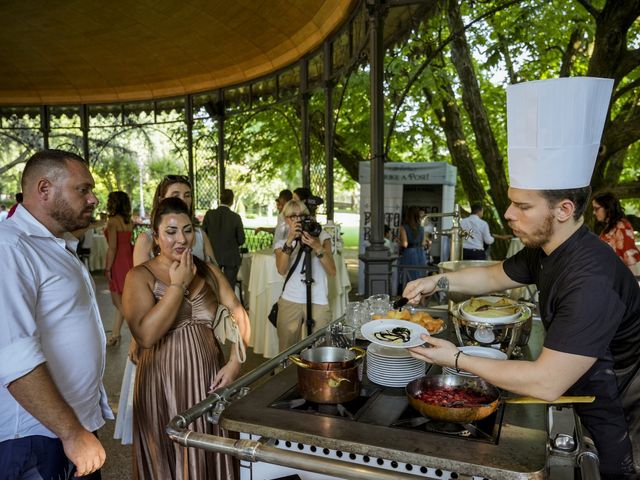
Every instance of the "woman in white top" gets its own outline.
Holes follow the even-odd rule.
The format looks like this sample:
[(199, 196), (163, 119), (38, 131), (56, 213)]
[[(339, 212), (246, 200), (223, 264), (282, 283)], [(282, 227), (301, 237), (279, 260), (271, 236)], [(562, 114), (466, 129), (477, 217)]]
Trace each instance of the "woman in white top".
[(281, 275), (286, 276), (293, 266), (301, 248), (305, 246), (293, 273), (287, 282), (278, 303), (278, 313), (277, 326), (280, 352), (296, 343), (306, 335), (306, 308), (307, 296), (304, 271), (305, 255), (311, 255), (311, 274), (314, 281), (311, 290), (312, 316), (314, 322), (313, 331), (328, 324), (332, 317), (328, 299), (328, 285), (327, 276), (336, 276), (336, 267), (332, 254), (331, 237), (323, 229), (317, 237), (302, 229), (301, 220), (310, 214), (305, 204), (297, 200), (291, 200), (282, 208), (288, 228), (288, 234), (286, 238), (275, 243), (276, 266)]
[[(193, 216), (192, 202), (193, 200), (191, 183), (188, 177), (184, 175), (167, 175), (160, 183), (156, 190), (153, 201), (152, 210), (156, 208), (160, 201), (165, 198), (172, 197), (177, 197), (184, 201), (190, 207)], [(138, 265), (154, 257), (154, 242), (151, 228), (138, 236), (134, 247), (133, 260), (134, 266)], [(192, 250), (194, 255), (203, 260), (209, 262), (216, 264), (212, 247), (208, 238), (201, 229), (197, 227), (195, 241)]]

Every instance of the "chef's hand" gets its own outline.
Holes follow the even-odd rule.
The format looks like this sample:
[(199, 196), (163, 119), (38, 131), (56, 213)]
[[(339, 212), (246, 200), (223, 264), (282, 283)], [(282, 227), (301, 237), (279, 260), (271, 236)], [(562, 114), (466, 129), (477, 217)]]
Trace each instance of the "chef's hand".
[(213, 380), (208, 392), (210, 394), (216, 390), (220, 388), (224, 387), (230, 384), (237, 378), (240, 371), (241, 363), (235, 358), (231, 358), (227, 364), (218, 371)]
[(194, 263), (191, 249), (189, 248), (184, 251), (179, 262), (177, 261), (173, 262), (169, 270), (169, 275), (171, 284), (181, 284), (186, 289), (191, 283), (196, 273), (196, 268)]
[(409, 303), (414, 304), (418, 304), (423, 296), (429, 296), (436, 292), (436, 281), (434, 276), (425, 277), (411, 281), (405, 286), (402, 296), (409, 299)]
[(459, 350), (454, 344), (448, 341), (436, 338), (422, 333), (421, 338), (428, 346), (413, 347), (408, 349), (413, 357), (424, 361), (428, 363), (448, 367), (455, 367), (455, 357)]

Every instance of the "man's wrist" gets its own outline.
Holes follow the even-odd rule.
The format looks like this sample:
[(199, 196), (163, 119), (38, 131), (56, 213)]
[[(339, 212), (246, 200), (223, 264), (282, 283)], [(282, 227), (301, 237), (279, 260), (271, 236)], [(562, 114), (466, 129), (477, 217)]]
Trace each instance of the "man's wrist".
[(437, 280), (436, 285), (437, 289), (440, 291), (448, 292), (450, 287), (448, 278), (444, 275)]

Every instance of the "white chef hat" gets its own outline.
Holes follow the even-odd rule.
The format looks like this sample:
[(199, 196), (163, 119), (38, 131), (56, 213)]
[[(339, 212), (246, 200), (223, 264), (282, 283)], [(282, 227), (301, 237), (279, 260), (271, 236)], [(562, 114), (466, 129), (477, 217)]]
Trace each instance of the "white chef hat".
[(508, 140), (508, 155), (510, 186), (521, 189), (556, 190), (589, 186), (597, 155), (614, 81), (608, 78), (571, 77), (528, 82), (512, 85), (507, 88)]

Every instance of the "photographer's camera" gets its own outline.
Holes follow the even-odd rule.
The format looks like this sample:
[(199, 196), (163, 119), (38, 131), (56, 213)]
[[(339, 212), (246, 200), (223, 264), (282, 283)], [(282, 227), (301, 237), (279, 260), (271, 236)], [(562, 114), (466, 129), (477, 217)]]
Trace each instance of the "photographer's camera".
[(306, 232), (315, 237), (319, 237), (322, 231), (322, 227), (313, 217), (309, 216), (303, 216), (300, 221), (301, 229), (304, 232)]

